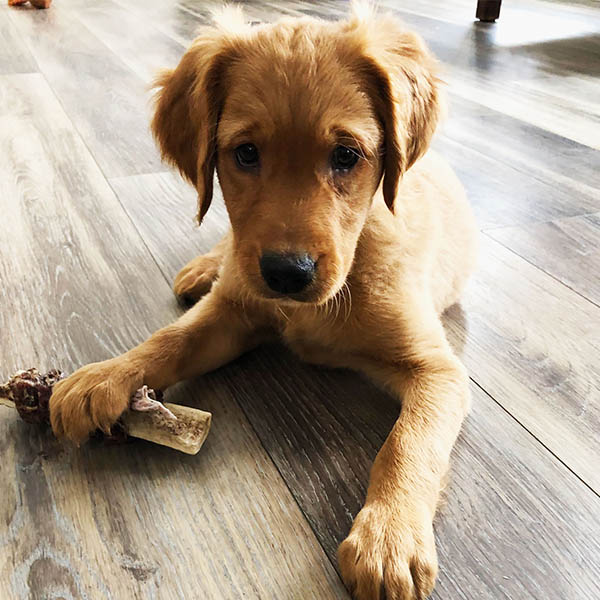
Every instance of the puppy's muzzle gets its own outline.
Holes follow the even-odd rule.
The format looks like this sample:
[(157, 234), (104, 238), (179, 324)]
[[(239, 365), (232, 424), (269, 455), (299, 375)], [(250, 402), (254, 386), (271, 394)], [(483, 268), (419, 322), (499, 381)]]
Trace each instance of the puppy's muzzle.
[(315, 277), (316, 265), (314, 260), (306, 254), (282, 254), (271, 252), (265, 252), (259, 260), (261, 273), (264, 280), (272, 291), (282, 294), (295, 294), (301, 292), (311, 284)]

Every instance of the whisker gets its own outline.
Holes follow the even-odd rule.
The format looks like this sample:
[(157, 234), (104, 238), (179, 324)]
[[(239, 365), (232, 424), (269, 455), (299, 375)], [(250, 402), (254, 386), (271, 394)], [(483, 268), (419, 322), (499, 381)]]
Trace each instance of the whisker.
[[(350, 287), (346, 281), (345, 280), (342, 290), (344, 290), (344, 302), (347, 307), (347, 312), (344, 320), (344, 324), (347, 321), (350, 316), (352, 309), (352, 298), (351, 291)], [(346, 302), (346, 292), (347, 290), (348, 297), (348, 301)]]
[(280, 305), (277, 305), (277, 308), (280, 313), (286, 321), (289, 321), (289, 317), (283, 310)]

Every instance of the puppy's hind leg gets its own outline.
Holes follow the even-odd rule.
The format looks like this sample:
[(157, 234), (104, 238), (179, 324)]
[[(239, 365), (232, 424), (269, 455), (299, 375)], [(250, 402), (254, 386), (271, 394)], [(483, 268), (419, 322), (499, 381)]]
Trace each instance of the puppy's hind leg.
[(209, 292), (215, 280), (217, 279), (225, 251), (230, 241), (231, 235), (229, 231), (216, 245), (209, 253), (197, 257), (193, 259), (185, 266), (181, 270), (177, 275), (174, 282), (174, 292), (183, 303), (188, 305), (193, 304)]

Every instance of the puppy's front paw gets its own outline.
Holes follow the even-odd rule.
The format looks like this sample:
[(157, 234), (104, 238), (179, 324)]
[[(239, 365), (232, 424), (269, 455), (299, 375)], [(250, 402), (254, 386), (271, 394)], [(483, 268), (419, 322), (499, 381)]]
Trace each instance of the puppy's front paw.
[(340, 546), (338, 552), (339, 565), (345, 584), (357, 600), (425, 600), (433, 590), (437, 572), (437, 557), (431, 519), (426, 510), (416, 509), (402, 503), (393, 505), (374, 501), (365, 505), (356, 518), (349, 535)]
[(97, 428), (107, 432), (129, 405), (130, 397), (142, 384), (142, 373), (133, 371), (131, 365), (121, 357), (98, 363), (93, 363), (83, 367), (67, 378), (55, 385), (50, 401), (50, 417), (52, 428), (56, 436), (69, 439), (78, 444)]
[(220, 257), (207, 254), (198, 257), (189, 262), (177, 275), (174, 282), (174, 290), (176, 295), (188, 303), (196, 302), (204, 295), (209, 292), (214, 281), (216, 280), (220, 266)]

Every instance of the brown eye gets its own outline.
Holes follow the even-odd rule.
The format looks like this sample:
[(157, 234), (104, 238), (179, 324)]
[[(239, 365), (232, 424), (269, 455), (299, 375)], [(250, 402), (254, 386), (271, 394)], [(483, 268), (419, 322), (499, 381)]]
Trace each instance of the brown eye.
[(239, 167), (243, 169), (251, 169), (257, 167), (259, 163), (259, 155), (258, 150), (254, 144), (246, 143), (235, 148), (234, 152), (236, 161)]
[(334, 149), (334, 150), (331, 156), (331, 164), (333, 169), (337, 171), (346, 172), (352, 169), (356, 164), (360, 157), (356, 149), (340, 145)]

